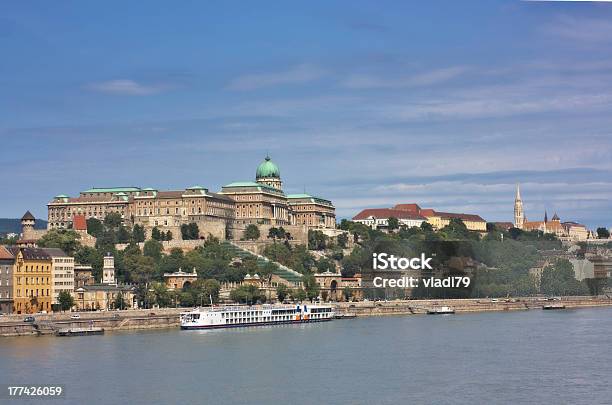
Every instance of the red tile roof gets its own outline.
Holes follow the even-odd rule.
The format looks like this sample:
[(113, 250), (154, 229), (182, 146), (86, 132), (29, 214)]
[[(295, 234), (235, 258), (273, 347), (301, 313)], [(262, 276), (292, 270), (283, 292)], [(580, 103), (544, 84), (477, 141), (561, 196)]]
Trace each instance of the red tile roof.
[(73, 229), (77, 231), (85, 231), (87, 230), (87, 226), (86, 219), (84, 215), (74, 215), (73, 218)]
[(409, 211), (417, 214), (419, 213), (421, 209), (419, 205), (414, 203), (411, 203), (407, 204), (398, 204), (393, 207), (393, 209)]
[(403, 210), (384, 208), (380, 208), (376, 209), (365, 209), (352, 218), (355, 220), (359, 220), (368, 219), (369, 217), (380, 218), (387, 218), (394, 217), (398, 219), (411, 219), (426, 220), (423, 216)]
[(433, 216), (435, 215), (435, 211), (432, 209), (421, 209), (420, 212), (420, 214), (426, 217)]
[(12, 260), (15, 258), (13, 254), (3, 246), (0, 246), (0, 260)]

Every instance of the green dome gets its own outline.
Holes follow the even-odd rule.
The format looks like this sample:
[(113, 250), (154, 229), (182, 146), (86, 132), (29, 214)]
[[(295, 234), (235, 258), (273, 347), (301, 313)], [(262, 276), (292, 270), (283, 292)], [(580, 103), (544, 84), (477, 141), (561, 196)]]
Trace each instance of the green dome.
[(280, 171), (277, 165), (271, 161), (270, 157), (266, 155), (265, 161), (260, 164), (257, 169), (256, 174), (256, 179), (265, 178), (280, 178)]

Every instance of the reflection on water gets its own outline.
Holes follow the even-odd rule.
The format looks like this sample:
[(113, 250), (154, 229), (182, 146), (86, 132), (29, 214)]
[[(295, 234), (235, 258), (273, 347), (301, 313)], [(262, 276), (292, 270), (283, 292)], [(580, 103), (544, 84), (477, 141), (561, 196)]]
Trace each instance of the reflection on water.
[(277, 402), (306, 405), (314, 402), (367, 404), (380, 403), (606, 403), (612, 395), (608, 380), (612, 373), (612, 356), (609, 345), (612, 334), (611, 307), (566, 311), (530, 311), (510, 313), (484, 313), (449, 316), (397, 316), (334, 321), (326, 323), (199, 331), (164, 330), (108, 333), (102, 336), (76, 337), (0, 338), (0, 380), (4, 384), (65, 384), (68, 398), (51, 403), (224, 403), (267, 404)]

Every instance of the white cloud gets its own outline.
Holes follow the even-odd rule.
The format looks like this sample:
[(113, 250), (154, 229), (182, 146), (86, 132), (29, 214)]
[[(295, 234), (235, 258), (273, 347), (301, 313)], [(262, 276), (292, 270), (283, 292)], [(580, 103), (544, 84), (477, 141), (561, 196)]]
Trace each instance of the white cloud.
[(599, 43), (612, 41), (612, 21), (608, 19), (592, 18), (582, 18), (566, 15), (557, 17), (556, 21), (544, 27), (544, 31), (549, 34), (576, 41)]
[(244, 91), (253, 90), (266, 87), (289, 84), (297, 84), (310, 82), (319, 79), (325, 75), (326, 71), (319, 67), (307, 64), (301, 64), (283, 72), (251, 74), (238, 77), (232, 80), (227, 87), (230, 90)]
[(399, 77), (381, 77), (372, 75), (360, 74), (355, 74), (351, 75), (342, 83), (344, 87), (354, 89), (387, 88), (415, 87), (432, 85), (450, 80), (464, 73), (469, 69), (465, 67), (458, 66), (439, 69), (412, 75), (406, 75)]
[(115, 80), (112, 80), (100, 82), (92, 83), (86, 86), (87, 89), (97, 92), (109, 94), (122, 95), (134, 95), (138, 96), (156, 94), (172, 89), (172, 85), (160, 83), (156, 84), (144, 84), (128, 79), (119, 79)]

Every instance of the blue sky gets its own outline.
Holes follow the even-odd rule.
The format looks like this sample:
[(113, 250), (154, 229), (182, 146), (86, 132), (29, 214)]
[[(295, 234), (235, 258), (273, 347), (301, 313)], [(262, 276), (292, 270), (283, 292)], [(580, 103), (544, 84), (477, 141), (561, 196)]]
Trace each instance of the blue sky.
[(287, 193), (305, 191), (334, 200), (339, 217), (351, 217), (364, 207), (382, 207), (411, 202), (441, 210), (476, 213), (491, 221), (511, 221), (515, 183), (520, 182), (528, 219), (541, 219), (545, 210), (593, 227), (612, 224), (612, 4), (502, 1), (458, 2), (343, 1), (277, 2), (30, 2), (5, 3), (0, 18), (0, 156), (4, 175), (0, 177), (0, 217), (18, 217), (28, 208), (38, 217), (46, 217), (46, 203), (57, 193), (73, 195), (92, 186), (135, 186), (178, 189), (197, 184), (216, 190), (231, 181), (250, 180), (267, 151), (279, 165)]

